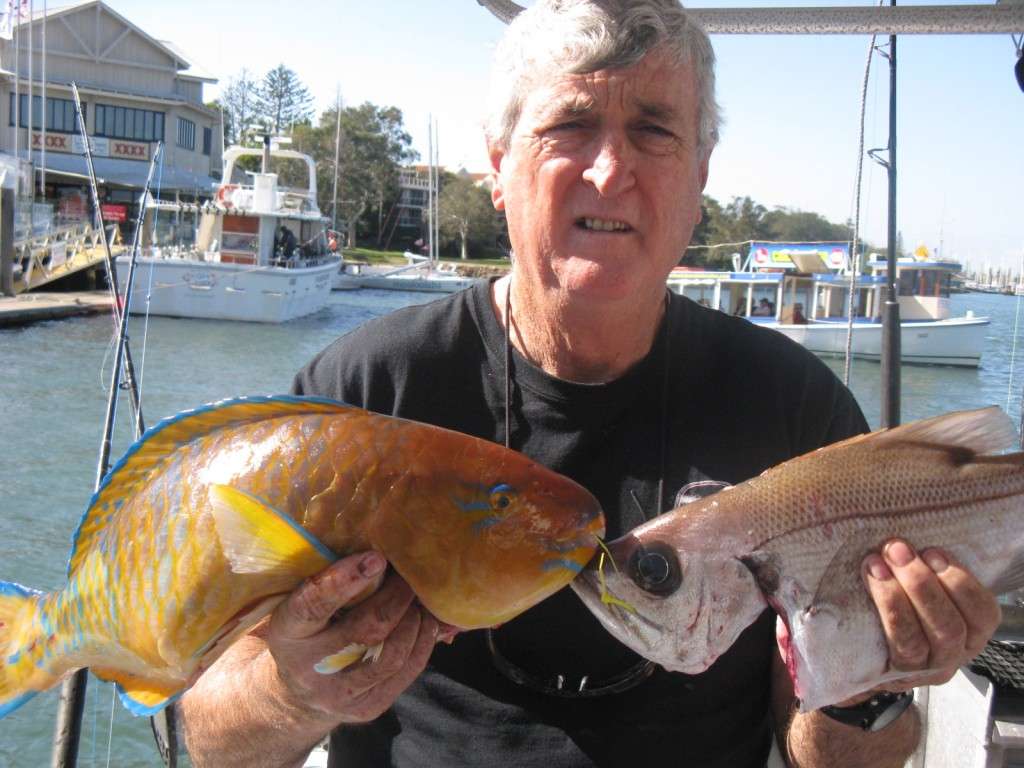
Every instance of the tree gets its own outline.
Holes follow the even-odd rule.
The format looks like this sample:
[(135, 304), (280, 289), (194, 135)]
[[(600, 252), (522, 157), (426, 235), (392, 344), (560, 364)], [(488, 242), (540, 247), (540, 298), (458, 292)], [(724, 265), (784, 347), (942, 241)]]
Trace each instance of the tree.
[(442, 187), (438, 203), (439, 207), (439, 227), (441, 235), (449, 242), (458, 240), (459, 244), (460, 258), (464, 260), (468, 258), (468, 244), (471, 238), (490, 246), (500, 232), (500, 221), (486, 189), (476, 186), (468, 175), (457, 175), (449, 178)]
[[(402, 111), (394, 107), (379, 107), (368, 102), (356, 107), (346, 107), (341, 110), (341, 143), (338, 185), (338, 216), (345, 222), (349, 247), (355, 246), (360, 225), (370, 212), (376, 212), (376, 238), (379, 243), (383, 235), (385, 211), (398, 194), (398, 168), (418, 157), (411, 147), (411, 137), (404, 129)], [(298, 125), (292, 135), (294, 149), (313, 155), (317, 163), (319, 204), (322, 211), (331, 216), (334, 175), (334, 152), (338, 111), (332, 107), (322, 114), (318, 126)], [(373, 232), (372, 224), (367, 228)]]
[(313, 98), (294, 72), (282, 63), (267, 72), (256, 92), (256, 108), (258, 113), (275, 135), (280, 135), (283, 130), (291, 130), (295, 124), (307, 122), (313, 114)]
[(238, 74), (229, 80), (221, 95), (220, 104), (223, 108), (224, 114), (225, 146), (238, 145), (243, 144), (247, 130), (252, 126), (257, 118), (257, 83), (247, 69), (243, 68)]

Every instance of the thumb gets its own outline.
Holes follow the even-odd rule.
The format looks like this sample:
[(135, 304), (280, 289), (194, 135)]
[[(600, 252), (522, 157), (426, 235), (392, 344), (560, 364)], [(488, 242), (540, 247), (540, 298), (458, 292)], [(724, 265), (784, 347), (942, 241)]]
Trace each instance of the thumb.
[(381, 554), (372, 551), (343, 558), (301, 584), (288, 597), (274, 612), (272, 620), (272, 630), (280, 636), (292, 639), (303, 639), (316, 634), (324, 629), (338, 610), (367, 595), (379, 587), (387, 562)]

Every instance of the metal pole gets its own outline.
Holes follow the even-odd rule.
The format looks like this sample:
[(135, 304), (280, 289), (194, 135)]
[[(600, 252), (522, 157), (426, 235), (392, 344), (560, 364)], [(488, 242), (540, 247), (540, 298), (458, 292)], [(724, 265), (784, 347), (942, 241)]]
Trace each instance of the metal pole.
[(336, 101), (336, 137), (334, 159), (334, 175), (333, 192), (332, 215), (332, 230), (337, 233), (337, 204), (340, 148), (341, 128), (341, 116), (340, 111), (341, 107), (340, 84), (337, 88)]
[(432, 264), (433, 258), (434, 247), (433, 226), (433, 196), (434, 192), (433, 187), (433, 122), (432, 115), (428, 115), (428, 198), (427, 202), (428, 206), (428, 259)]
[(46, 61), (46, 35), (47, 13), (47, 0), (43, 0), (43, 12), (41, 36), (42, 50), (41, 76), (42, 82), (42, 108), (41, 131), (42, 136), (41, 151), (40, 197), (45, 201), (46, 191), (46, 152), (47, 130), (47, 84)]
[[(888, 182), (888, 252), (886, 284), (886, 294), (883, 311), (882, 346), (881, 355), (882, 401), (881, 425), (887, 428), (897, 426), (900, 422), (900, 380), (901, 339), (899, 303), (896, 272), (897, 254), (897, 221), (896, 217), (897, 195), (897, 150), (896, 139), (897, 99), (896, 36), (891, 34), (889, 48), (890, 93), (889, 97), (889, 134), (887, 160)], [(890, 5), (895, 6), (897, 0), (890, 0)]]
[(436, 268), (439, 261), (439, 256), (440, 238), (439, 231), (440, 221), (439, 198), (439, 176), (440, 170), (439, 157), (440, 153), (439, 146), (439, 125), (435, 119), (434, 124), (434, 227), (434, 235), (432, 239), (435, 244), (433, 261), (431, 268)]

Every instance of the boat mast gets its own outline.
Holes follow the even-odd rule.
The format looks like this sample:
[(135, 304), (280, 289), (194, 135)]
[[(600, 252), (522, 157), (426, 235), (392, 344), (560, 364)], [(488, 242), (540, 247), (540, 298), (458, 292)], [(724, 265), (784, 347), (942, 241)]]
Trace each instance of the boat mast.
[[(882, 407), (881, 426), (887, 428), (897, 426), (900, 422), (900, 367), (901, 349), (899, 299), (896, 285), (897, 243), (896, 202), (897, 186), (896, 121), (897, 88), (896, 73), (896, 34), (891, 34), (888, 53), (890, 79), (889, 108), (889, 129), (887, 158), (883, 163), (888, 173), (888, 251), (886, 279), (886, 294), (883, 306), (883, 317), (881, 363)], [(890, 0), (890, 6), (896, 6), (896, 0)]]

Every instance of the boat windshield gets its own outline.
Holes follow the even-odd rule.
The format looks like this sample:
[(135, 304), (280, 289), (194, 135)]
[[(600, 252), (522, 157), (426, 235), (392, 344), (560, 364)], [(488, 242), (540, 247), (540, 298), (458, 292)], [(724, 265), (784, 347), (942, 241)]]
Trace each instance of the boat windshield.
[[(287, 189), (302, 193), (309, 193), (309, 167), (303, 159), (290, 157), (271, 156), (269, 172), (278, 174), (278, 188)], [(262, 160), (259, 155), (244, 155), (237, 158), (231, 173), (231, 178), (227, 183), (243, 186), (252, 186), (252, 174), (261, 172)]]
[(899, 296), (920, 296), (949, 298), (951, 291), (952, 273), (944, 270), (928, 269), (901, 269), (899, 277)]

